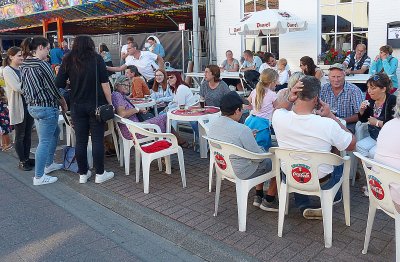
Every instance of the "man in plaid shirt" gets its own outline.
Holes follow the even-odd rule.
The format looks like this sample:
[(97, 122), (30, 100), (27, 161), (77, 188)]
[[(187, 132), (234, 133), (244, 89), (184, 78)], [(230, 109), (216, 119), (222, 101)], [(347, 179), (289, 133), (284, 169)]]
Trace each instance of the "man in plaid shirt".
[(347, 128), (354, 133), (355, 131), (355, 125), (358, 120), (358, 113), (363, 97), (361, 90), (355, 85), (351, 83), (345, 82), (345, 69), (342, 64), (336, 63), (329, 68), (329, 82), (322, 86), (320, 96), (321, 100), (330, 105), (330, 107), (332, 112), (336, 114), (336, 116), (345, 120)]

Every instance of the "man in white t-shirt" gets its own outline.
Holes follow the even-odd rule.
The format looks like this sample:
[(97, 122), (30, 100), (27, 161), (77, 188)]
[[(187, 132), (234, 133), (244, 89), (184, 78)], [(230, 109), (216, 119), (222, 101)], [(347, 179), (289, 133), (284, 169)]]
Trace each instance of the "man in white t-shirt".
[(127, 44), (123, 45), (121, 48), (121, 61), (124, 62), (125, 62), (125, 60), (128, 55), (127, 48), (129, 43), (130, 44), (134, 42), (134, 38), (132, 37), (127, 37)]
[[(275, 57), (272, 53), (268, 52), (263, 55), (264, 63), (260, 66), (259, 71), (260, 75), (263, 70), (270, 68), (275, 70), (278, 71), (277, 61)], [(285, 70), (288, 72), (289, 78), (291, 74), (289, 65), (286, 62)]]
[[(159, 68), (164, 70), (164, 61), (162, 57), (151, 52), (147, 51), (143, 51), (139, 50), (137, 42), (133, 42), (129, 44), (128, 43), (127, 52), (128, 55), (125, 60), (125, 64), (118, 67), (107, 67), (107, 70), (114, 72), (125, 71), (128, 65), (135, 65), (138, 69), (139, 73), (144, 77), (149, 87), (153, 86), (155, 76), (154, 71)], [(157, 60), (157, 65), (156, 63)]]
[[(321, 86), (320, 82), (317, 78), (310, 76), (306, 76), (301, 79), (303, 85), (302, 90), (297, 93), (297, 97), (288, 99), (294, 102), (291, 112), (285, 109), (277, 109), (273, 115), (272, 122), (279, 147), (292, 149), (331, 152), (333, 146), (340, 151), (350, 151), (354, 150), (356, 142), (354, 135), (342, 124), (330, 110), (329, 105), (322, 102), (319, 98), (319, 94)], [(340, 179), (343, 173), (343, 165), (335, 167), (321, 163), (318, 174), (320, 181), (321, 189), (328, 189), (333, 187)], [(310, 204), (308, 196), (296, 194), (295, 199), (296, 204), (303, 213), (304, 217), (310, 219), (320, 219), (322, 215), (321, 209), (310, 209)], [(335, 200), (340, 200), (341, 194), (340, 192)], [(316, 114), (312, 113), (319, 107)]]

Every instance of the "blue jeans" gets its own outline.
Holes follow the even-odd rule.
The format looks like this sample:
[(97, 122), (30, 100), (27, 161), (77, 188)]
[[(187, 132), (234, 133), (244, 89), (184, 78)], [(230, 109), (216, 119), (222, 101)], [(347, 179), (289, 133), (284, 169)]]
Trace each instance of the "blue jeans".
[[(330, 189), (337, 184), (340, 180), (343, 174), (343, 170), (344, 166), (343, 164), (339, 166), (335, 166), (330, 178), (326, 181), (320, 184), (322, 190), (326, 190)], [(294, 193), (295, 205), (302, 211), (307, 208), (313, 207), (312, 206), (308, 195), (304, 195), (296, 193)], [(334, 199), (336, 201), (340, 199), (342, 193), (340, 188), (337, 193)], [(284, 176), (283, 177), (283, 181), (285, 181), (286, 180)]]
[(39, 138), (39, 143), (36, 150), (35, 157), (35, 176), (39, 178), (43, 176), (45, 166), (48, 166), (53, 163), (54, 159), (54, 155), (56, 148), (60, 131), (58, 125), (59, 111), (57, 108), (49, 107), (32, 106), (28, 106), (29, 113), (35, 120), (37, 133)]

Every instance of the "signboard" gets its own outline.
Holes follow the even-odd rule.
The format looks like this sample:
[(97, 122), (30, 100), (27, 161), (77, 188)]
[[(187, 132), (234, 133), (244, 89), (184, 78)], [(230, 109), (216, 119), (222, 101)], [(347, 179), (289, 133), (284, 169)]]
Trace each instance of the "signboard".
[(398, 22), (392, 22), (387, 24), (387, 44), (392, 46), (394, 48), (400, 48), (400, 21), (396, 21)]
[(62, 8), (66, 8), (79, 5), (99, 2), (101, 0), (0, 0), (0, 19), (8, 19), (21, 16), (30, 15), (38, 12), (55, 10)]
[(185, 29), (185, 23), (179, 23), (178, 27), (179, 29), (179, 31), (184, 31)]

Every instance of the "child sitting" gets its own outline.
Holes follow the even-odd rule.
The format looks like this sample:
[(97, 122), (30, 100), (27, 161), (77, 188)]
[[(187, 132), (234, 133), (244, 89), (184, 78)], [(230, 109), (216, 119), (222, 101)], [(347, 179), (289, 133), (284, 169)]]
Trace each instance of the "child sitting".
[(277, 63), (277, 66), (279, 77), (278, 83), (275, 89), (276, 92), (287, 87), (287, 84), (289, 77), (288, 71), (286, 69), (287, 64), (287, 60), (283, 58), (281, 59), (279, 59)]

